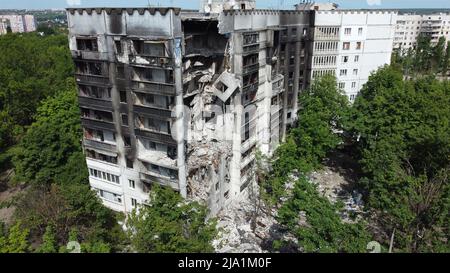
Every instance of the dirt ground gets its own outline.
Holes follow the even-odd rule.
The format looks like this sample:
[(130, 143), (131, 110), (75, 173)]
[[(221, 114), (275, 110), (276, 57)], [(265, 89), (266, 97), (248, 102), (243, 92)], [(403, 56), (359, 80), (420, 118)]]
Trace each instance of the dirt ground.
[(11, 223), (12, 218), (15, 208), (12, 206), (4, 206), (7, 204), (16, 196), (23, 191), (22, 186), (11, 186), (10, 181), (13, 175), (13, 170), (8, 170), (0, 173), (0, 220), (7, 224)]

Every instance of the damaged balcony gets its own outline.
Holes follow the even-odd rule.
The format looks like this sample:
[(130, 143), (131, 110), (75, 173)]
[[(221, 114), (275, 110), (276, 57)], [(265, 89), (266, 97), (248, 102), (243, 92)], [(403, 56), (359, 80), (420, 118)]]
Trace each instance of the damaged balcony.
[(158, 143), (144, 138), (138, 138), (137, 146), (138, 148), (138, 159), (142, 161), (169, 167), (169, 168), (173, 168), (177, 167), (177, 147), (174, 145), (170, 145), (162, 143)]
[(160, 68), (137, 67), (133, 67), (132, 72), (131, 84), (131, 88), (133, 91), (146, 93), (153, 94), (170, 95), (175, 96), (176, 92), (174, 84), (174, 76), (172, 70), (167, 70)]
[(90, 109), (81, 107), (81, 115), (82, 123), (83, 127), (95, 128), (97, 129), (115, 131), (115, 127), (112, 113), (110, 112), (103, 111)]
[(111, 131), (100, 130), (88, 128), (83, 128), (84, 135), (83, 142), (83, 146), (86, 148), (90, 148), (97, 149), (109, 152), (117, 152), (117, 149), (115, 141), (115, 133)]
[(91, 148), (87, 148), (85, 149), (86, 157), (93, 160), (96, 160), (112, 164), (117, 165), (118, 161), (117, 160), (117, 153), (104, 151), (99, 150)]
[(165, 96), (152, 94), (148, 94), (136, 92), (134, 92), (134, 110), (137, 115), (141, 113), (147, 115), (156, 116), (160, 116), (164, 118), (171, 118), (172, 112), (174, 105), (174, 96)]
[(228, 40), (224, 35), (219, 34), (218, 27), (218, 21), (214, 20), (209, 21), (205, 21), (201, 19), (190, 18), (183, 21), (182, 24), (184, 34), (185, 46), (185, 57), (202, 56), (208, 57), (219, 56), (224, 56), (226, 47)]
[(76, 37), (76, 50), (72, 50), (72, 57), (75, 61), (77, 59), (98, 60), (102, 60), (106, 61), (108, 58), (107, 53), (101, 52), (99, 52), (98, 38), (94, 36), (79, 36), (81, 37)]
[[(180, 190), (178, 181), (176, 180), (169, 180), (154, 176), (144, 173), (141, 172), (140, 175), (140, 180), (144, 183), (152, 185), (152, 184), (156, 183), (161, 185), (164, 186), (169, 186), (175, 190), (179, 191)], [(151, 190), (151, 186), (149, 187)]]
[(153, 183), (157, 183), (164, 186), (169, 186), (179, 191), (178, 176), (178, 169), (170, 167), (165, 167), (144, 161), (138, 160), (142, 163), (143, 167), (140, 173), (140, 178), (141, 180), (151, 184)]
[(108, 88), (93, 86), (83, 85), (79, 85), (79, 105), (82, 107), (91, 108), (99, 110), (113, 111), (111, 99), (111, 90)]
[(84, 61), (75, 61), (76, 71), (75, 76), (77, 83), (82, 84), (87, 84), (85, 85), (94, 84), (104, 86), (110, 86), (110, 82), (108, 72), (108, 65), (106, 62)]
[(129, 56), (130, 64), (141, 65), (145, 65), (159, 67), (169, 69), (173, 67), (173, 58), (171, 58), (172, 54), (169, 49), (168, 45), (168, 41), (140, 40), (132, 40), (132, 46), (131, 53)]
[(243, 59), (243, 67), (242, 74), (245, 75), (251, 74), (258, 71), (260, 67), (259, 64), (259, 54), (251, 54), (253, 55), (244, 56)]
[(135, 132), (136, 136), (140, 136), (159, 143), (176, 144), (176, 142), (173, 138), (171, 134), (171, 128), (170, 121), (166, 119), (167, 120), (163, 120), (153, 117), (148, 117), (140, 115), (136, 115), (135, 124)]

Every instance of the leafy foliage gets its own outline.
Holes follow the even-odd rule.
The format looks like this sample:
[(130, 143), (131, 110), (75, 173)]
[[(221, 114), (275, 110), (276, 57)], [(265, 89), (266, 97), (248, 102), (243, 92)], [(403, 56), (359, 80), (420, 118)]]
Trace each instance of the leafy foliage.
[[(315, 81), (309, 90), (301, 95), (300, 100), (302, 104), (299, 113), (299, 125), (290, 131), (286, 142), (280, 145), (275, 153), (276, 157), (272, 165), (272, 169), (263, 182), (264, 189), (270, 201), (281, 206), (278, 212), (278, 222), (288, 231), (295, 236), (302, 251), (307, 252), (364, 252), (367, 244), (370, 240), (370, 236), (363, 223), (355, 224), (344, 223), (340, 216), (341, 205), (333, 204), (327, 199), (319, 194), (315, 186), (308, 181), (304, 174), (320, 168), (323, 160), (327, 154), (343, 142), (342, 129), (343, 118), (347, 115), (348, 107), (348, 100), (337, 87), (336, 79), (331, 76), (326, 76)], [(275, 241), (273, 247), (280, 250), (284, 248), (289, 242)], [(295, 183), (292, 193), (286, 187), (287, 182)], [(300, 178), (294, 182), (291, 173), (297, 173)]]
[(9, 233), (6, 237), (0, 234), (0, 253), (26, 253), (29, 249), (29, 241), (28, 243), (29, 230), (22, 227), (21, 222), (18, 222), (9, 229)]
[(319, 195), (315, 186), (307, 181), (306, 177), (302, 176), (295, 184), (293, 195), (278, 211), (278, 219), (279, 223), (286, 227), (298, 239), (298, 243), (305, 252), (348, 252), (352, 253), (361, 252), (365, 252), (367, 244), (370, 240), (370, 236), (363, 224), (353, 224), (343, 223), (339, 215), (340, 206), (331, 203), (324, 197)]
[(428, 74), (441, 73), (444, 75), (448, 74), (448, 64), (450, 60), (450, 50), (446, 44), (445, 37), (441, 37), (436, 45), (431, 45), (431, 37), (424, 35), (419, 35), (416, 47), (405, 50), (401, 49), (394, 53), (392, 61), (393, 65), (399, 65), (403, 68), (403, 73), (408, 76), (419, 76), (423, 74)]
[(289, 134), (285, 143), (281, 144), (275, 153), (275, 159), (272, 165), (273, 169), (263, 186), (275, 202), (284, 195), (285, 191), (284, 186), (289, 173), (295, 170), (304, 173), (320, 168), (323, 159), (327, 153), (338, 146), (342, 141), (342, 118), (348, 109), (348, 100), (337, 87), (337, 83), (335, 77), (331, 76), (325, 76), (315, 81), (310, 88), (301, 95), (299, 101), (302, 103), (299, 111), (299, 126), (292, 129)]
[[(123, 243), (126, 243), (126, 238), (116, 220), (114, 213), (102, 205), (95, 193), (91, 191), (89, 185), (81, 184), (68, 184), (60, 186), (53, 184), (49, 189), (45, 187), (38, 188), (36, 185), (18, 201), (15, 214), (16, 219), (22, 222), (24, 227), (28, 228), (33, 238), (39, 238), (44, 236), (44, 244), (40, 246), (40, 251), (53, 250), (50, 246), (49, 241), (53, 243), (53, 237), (57, 246), (65, 246), (71, 236), (76, 241), (82, 243), (82, 250), (86, 252), (99, 249), (99, 245), (102, 246), (100, 252), (108, 251), (117, 251), (121, 249)], [(72, 234), (76, 229), (76, 235)]]
[(48, 36), (42, 37), (34, 33), (28, 33), (26, 34), (10, 34), (0, 36), (0, 78), (0, 150), (16, 143), (17, 139), (22, 135), (25, 126), (30, 125), (34, 120), (34, 116), (39, 105), (43, 99), (70, 88), (74, 85), (73, 80), (73, 67), (71, 58), (67, 43), (67, 37), (63, 35)]
[(359, 152), (360, 163), (364, 174), (359, 184), (366, 190), (368, 204), (378, 214), (377, 218), (386, 233), (382, 239), (386, 240), (395, 227), (397, 231), (396, 248), (406, 251), (434, 251), (448, 239), (448, 217), (450, 194), (448, 181), (450, 145), (450, 86), (448, 82), (440, 82), (431, 77), (408, 81), (403, 81), (402, 74), (394, 68), (386, 67), (381, 69), (371, 77), (357, 98), (348, 122), (349, 128)]
[(215, 221), (211, 219), (207, 220), (207, 208), (195, 202), (185, 202), (180, 195), (169, 188), (165, 187), (155, 186), (152, 191), (150, 198), (150, 203), (139, 208), (139, 213), (135, 210), (128, 221), (127, 224), (129, 228), (132, 245), (136, 251), (146, 253), (153, 252), (164, 253), (168, 252), (172, 253), (177, 252), (181, 253), (186, 252), (200, 253), (213, 252), (212, 241), (216, 235)]
[(21, 142), (13, 159), (16, 172), (16, 180), (34, 182), (40, 184), (46, 184), (57, 181), (60, 183), (79, 183), (87, 181), (87, 171), (80, 144), (81, 134), (81, 127), (79, 119), (79, 110), (77, 104), (76, 92), (73, 90), (60, 93), (56, 96), (48, 99), (42, 103), (37, 112), (36, 118), (36, 122), (32, 124)]

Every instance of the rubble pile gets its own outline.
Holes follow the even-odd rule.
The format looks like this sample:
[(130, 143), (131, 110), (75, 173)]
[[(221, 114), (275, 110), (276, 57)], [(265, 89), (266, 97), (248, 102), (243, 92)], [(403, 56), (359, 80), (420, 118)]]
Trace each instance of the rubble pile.
[(316, 185), (319, 192), (333, 203), (340, 201), (344, 203), (344, 207), (340, 217), (346, 222), (354, 222), (361, 218), (363, 213), (364, 205), (362, 201), (362, 194), (352, 188), (351, 182), (341, 174), (332, 170), (328, 167), (325, 167), (323, 171), (310, 173), (309, 180)]
[[(217, 227), (219, 231), (218, 238), (212, 243), (217, 253), (263, 253), (268, 252), (274, 240), (282, 240), (291, 243), (296, 246), (297, 242), (296, 238), (289, 233), (282, 230), (276, 219), (278, 209), (265, 206), (263, 202), (259, 203), (257, 201), (258, 196), (251, 196), (232, 203), (217, 215), (218, 222)], [(258, 186), (252, 185), (251, 187), (255, 188)], [(253, 189), (253, 192), (258, 192), (257, 190)], [(297, 247), (292, 251), (297, 251)]]
[(212, 186), (213, 176), (217, 174), (219, 168), (220, 160), (223, 156), (229, 159), (232, 155), (231, 145), (227, 142), (210, 141), (206, 141), (190, 143), (188, 149), (187, 163), (188, 181), (188, 195), (191, 200), (206, 202), (208, 198), (208, 192)]

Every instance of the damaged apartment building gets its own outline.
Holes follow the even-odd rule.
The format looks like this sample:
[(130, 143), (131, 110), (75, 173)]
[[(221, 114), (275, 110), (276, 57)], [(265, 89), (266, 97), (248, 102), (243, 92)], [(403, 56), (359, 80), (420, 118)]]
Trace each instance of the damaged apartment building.
[[(214, 5), (213, 1), (203, 1), (200, 11), (181, 10), (177, 8), (90, 8), (68, 9), (68, 16), (70, 47), (75, 65), (82, 125), (84, 133), (83, 144), (89, 171), (91, 187), (96, 191), (106, 206), (118, 211), (130, 212), (139, 205), (147, 202), (153, 185), (157, 184), (173, 188), (184, 197), (205, 202), (214, 215), (231, 202), (248, 195), (248, 187), (254, 180), (255, 155), (257, 151), (270, 156), (285, 136), (287, 128), (296, 121), (299, 93), (310, 85), (313, 71), (315, 12), (292, 10), (256, 10), (253, 1), (229, 1), (222, 5)], [(332, 26), (333, 31), (340, 27)]]

